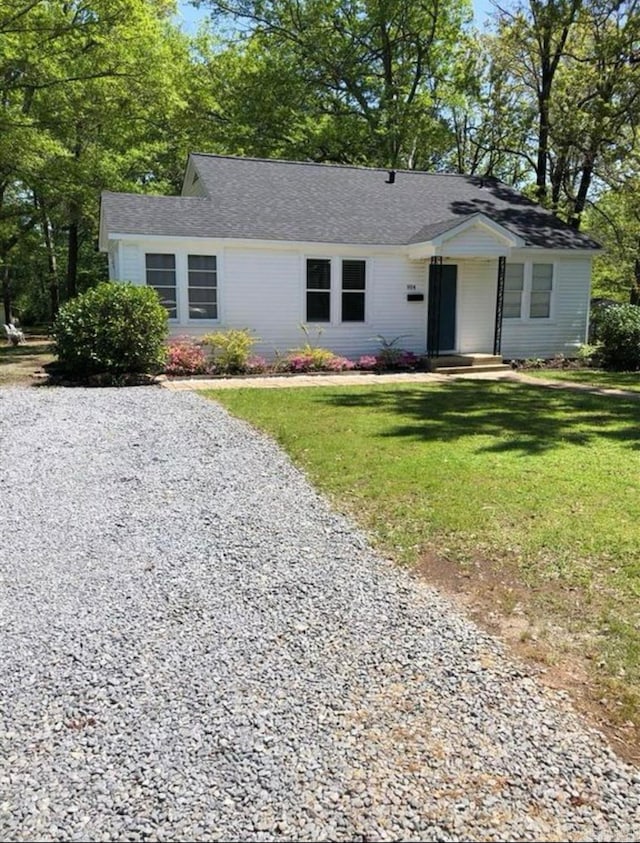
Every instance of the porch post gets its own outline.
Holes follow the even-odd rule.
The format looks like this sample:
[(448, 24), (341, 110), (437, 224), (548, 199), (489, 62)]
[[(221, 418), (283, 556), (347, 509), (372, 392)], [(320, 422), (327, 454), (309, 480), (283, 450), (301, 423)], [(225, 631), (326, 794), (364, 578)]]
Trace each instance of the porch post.
[(501, 351), (502, 324), (503, 316), (504, 295), (506, 264), (506, 257), (500, 256), (498, 260), (497, 290), (496, 301), (494, 340), (493, 355), (499, 355)]
[(427, 331), (427, 357), (437, 357), (440, 352), (440, 311), (442, 288), (442, 255), (431, 257), (429, 273), (428, 308)]

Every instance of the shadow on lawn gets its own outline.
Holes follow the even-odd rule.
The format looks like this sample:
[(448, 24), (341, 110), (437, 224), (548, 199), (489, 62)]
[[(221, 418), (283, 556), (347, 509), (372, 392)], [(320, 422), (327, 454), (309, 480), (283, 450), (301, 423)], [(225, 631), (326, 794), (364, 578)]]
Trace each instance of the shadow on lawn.
[(398, 423), (392, 424), (381, 436), (402, 437), (432, 441), (450, 441), (469, 436), (489, 436), (497, 440), (489, 444), (479, 444), (477, 452), (520, 452), (524, 455), (534, 455), (567, 445), (588, 446), (602, 440), (621, 442), (633, 449), (640, 449), (640, 401), (629, 398), (601, 396), (580, 392), (501, 382), (453, 381), (432, 387), (409, 389), (380, 389), (349, 391), (319, 395), (317, 400), (343, 407), (366, 408), (391, 414)]

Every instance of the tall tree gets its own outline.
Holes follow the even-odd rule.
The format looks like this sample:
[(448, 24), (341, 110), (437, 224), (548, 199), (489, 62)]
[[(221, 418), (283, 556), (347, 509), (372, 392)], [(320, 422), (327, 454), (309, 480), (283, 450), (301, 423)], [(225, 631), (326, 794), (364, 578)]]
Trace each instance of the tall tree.
[(298, 68), (300, 77), (317, 99), (317, 118), (326, 117), (329, 124), (345, 126), (366, 144), (358, 149), (352, 142), (351, 149), (354, 158), (389, 167), (430, 165), (434, 155), (447, 147), (449, 140), (442, 117), (440, 90), (449, 76), (471, 12), (468, 0), (452, 0), (445, 5), (438, 0), (271, 0), (203, 0), (203, 5), (211, 6), (214, 22), (238, 23), (238, 32), (251, 39), (257, 38), (262, 48), (279, 56)]

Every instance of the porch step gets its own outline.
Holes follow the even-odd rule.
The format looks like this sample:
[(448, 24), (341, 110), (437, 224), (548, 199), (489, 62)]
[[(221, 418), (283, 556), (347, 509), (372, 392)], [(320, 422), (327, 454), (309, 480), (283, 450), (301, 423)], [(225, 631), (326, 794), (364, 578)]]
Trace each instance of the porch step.
[(433, 367), (430, 371), (434, 373), (447, 375), (460, 374), (472, 374), (484, 372), (494, 372), (510, 370), (510, 365), (499, 363), (483, 365), (483, 364), (452, 366), (439, 366)]
[(501, 355), (495, 355), (487, 353), (470, 353), (468, 354), (452, 354), (439, 356), (431, 359), (430, 364), (430, 371), (439, 373), (450, 374), (464, 373), (471, 370), (476, 371), (499, 371), (509, 367), (503, 365), (503, 359)]

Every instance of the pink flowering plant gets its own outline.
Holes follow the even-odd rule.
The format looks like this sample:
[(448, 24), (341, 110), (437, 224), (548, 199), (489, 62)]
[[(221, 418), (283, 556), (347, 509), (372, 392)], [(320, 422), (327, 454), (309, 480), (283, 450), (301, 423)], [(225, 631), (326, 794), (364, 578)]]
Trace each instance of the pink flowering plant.
[(378, 357), (371, 355), (362, 355), (356, 362), (356, 368), (364, 371), (368, 371), (375, 370), (378, 366)]
[(268, 361), (263, 357), (254, 355), (248, 358), (244, 368), (245, 373), (250, 374), (260, 374), (268, 371), (270, 367)]
[(208, 369), (206, 356), (202, 348), (192, 339), (187, 337), (173, 339), (168, 343), (165, 367), (165, 374), (173, 376), (182, 376), (206, 373)]

